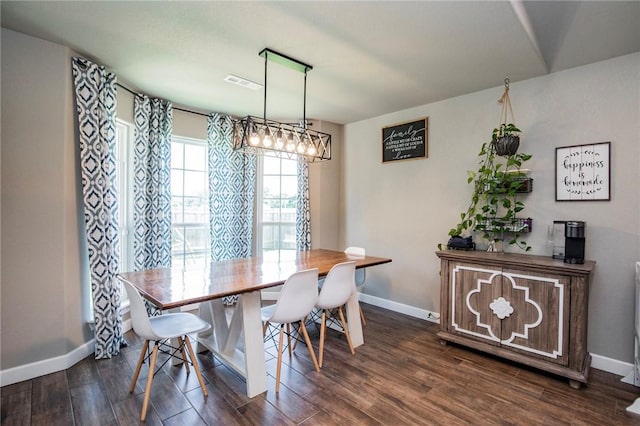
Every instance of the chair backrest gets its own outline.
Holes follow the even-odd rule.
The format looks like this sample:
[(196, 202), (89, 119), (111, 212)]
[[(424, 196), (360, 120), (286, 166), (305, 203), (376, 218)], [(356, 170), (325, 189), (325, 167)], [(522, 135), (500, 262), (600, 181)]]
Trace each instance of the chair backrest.
[(277, 301), (276, 306), (269, 321), (273, 323), (277, 323), (281, 324), (294, 322), (302, 320), (309, 314), (316, 304), (318, 297), (318, 291), (317, 287), (318, 277), (318, 268), (295, 272), (285, 281)]
[(153, 331), (147, 312), (144, 300), (135, 287), (128, 282), (122, 281), (124, 287), (127, 292), (130, 303), (130, 312), (132, 327), (135, 333), (139, 335), (139, 336), (148, 340), (156, 340), (156, 335)]
[(322, 288), (318, 297), (317, 307), (324, 309), (329, 309), (344, 305), (356, 290), (355, 285), (355, 261), (349, 261), (334, 265), (325, 278)]
[[(356, 269), (355, 280), (357, 289), (363, 287), (366, 279), (366, 268), (359, 268), (361, 269)], [(349, 255), (360, 256), (365, 256), (365, 248), (352, 246), (345, 249), (344, 253)]]

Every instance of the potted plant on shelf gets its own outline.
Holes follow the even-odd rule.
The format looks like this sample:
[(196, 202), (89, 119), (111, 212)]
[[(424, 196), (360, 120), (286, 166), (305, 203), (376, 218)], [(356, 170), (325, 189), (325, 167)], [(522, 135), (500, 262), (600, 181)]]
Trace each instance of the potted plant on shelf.
[(518, 196), (523, 192), (531, 192), (531, 179), (526, 177), (526, 171), (522, 169), (522, 165), (531, 158), (531, 154), (521, 153), (516, 153), (508, 155), (499, 155), (493, 142), (483, 144), (479, 154), (480, 159), (477, 171), (468, 171), (468, 183), (473, 184), (473, 191), (470, 203), (466, 211), (460, 214), (460, 222), (447, 233), (451, 237), (457, 237), (468, 236), (474, 233), (480, 233), (483, 239), (489, 241), (489, 249), (501, 250), (501, 245), (506, 234), (510, 236), (508, 243), (529, 252), (531, 248), (521, 237), (522, 233), (531, 231), (531, 219), (521, 219), (516, 216), (525, 208), (523, 201)]

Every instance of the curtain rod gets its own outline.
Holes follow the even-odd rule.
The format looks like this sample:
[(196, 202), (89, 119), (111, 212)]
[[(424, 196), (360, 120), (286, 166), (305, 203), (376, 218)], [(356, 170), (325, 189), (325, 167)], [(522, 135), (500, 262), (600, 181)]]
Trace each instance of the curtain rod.
[[(210, 115), (203, 113), (189, 110), (175, 107), (172, 108), (175, 110), (203, 116), (207, 117)], [(125, 86), (120, 83), (115, 84), (131, 94), (135, 96), (139, 95), (139, 93), (137, 93)]]

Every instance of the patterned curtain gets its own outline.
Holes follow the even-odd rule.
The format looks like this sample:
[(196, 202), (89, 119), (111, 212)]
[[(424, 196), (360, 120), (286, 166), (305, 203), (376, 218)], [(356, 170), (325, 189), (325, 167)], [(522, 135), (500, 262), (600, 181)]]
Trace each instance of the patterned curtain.
[[(256, 176), (256, 156), (233, 150), (233, 123), (231, 117), (212, 112), (208, 118), (207, 132), (208, 136), (209, 200), (210, 222), (211, 260), (216, 261), (251, 256), (252, 250), (253, 212)], [(230, 304), (237, 300), (237, 295), (223, 299), (225, 303)]]
[(133, 202), (134, 240), (133, 245), (135, 270), (141, 270), (171, 266), (171, 206), (170, 183), (170, 163), (172, 124), (172, 102), (159, 99), (152, 99), (144, 95), (136, 95), (134, 99), (134, 117), (135, 124)]
[(121, 286), (116, 276), (119, 271), (119, 261), (118, 215), (115, 183), (116, 175), (115, 149), (116, 137), (116, 78), (114, 74), (106, 72), (105, 68), (82, 58), (74, 57), (71, 62), (74, 81), (80, 150), (80, 162), (84, 207), (84, 214), (87, 239), (95, 326), (95, 359), (110, 358), (119, 353), (121, 345), (125, 345), (120, 309)]
[(310, 210), (309, 187), (309, 178), (308, 163), (304, 161), (298, 161), (298, 170), (297, 168), (298, 180), (297, 209), (296, 216), (296, 246), (297, 250), (311, 250), (311, 233)]

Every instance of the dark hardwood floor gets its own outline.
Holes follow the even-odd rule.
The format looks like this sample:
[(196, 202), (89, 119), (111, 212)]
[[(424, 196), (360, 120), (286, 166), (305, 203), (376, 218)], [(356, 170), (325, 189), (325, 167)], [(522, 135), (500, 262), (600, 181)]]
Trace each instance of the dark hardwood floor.
[[(638, 388), (620, 382), (620, 376), (592, 369), (589, 385), (579, 390), (572, 389), (566, 380), (457, 346), (442, 346), (436, 335), (438, 325), (363, 304), (367, 322), (364, 345), (356, 349), (356, 356), (351, 355), (343, 337), (332, 330), (328, 335), (323, 369), (316, 374), (305, 345), (298, 345), (291, 360), (285, 352), (280, 394), (275, 394), (275, 349), (267, 343), (267, 369), (269, 373), (269, 391), (252, 399), (246, 398), (244, 381), (208, 353), (198, 355), (210, 396), (204, 398), (194, 374), (186, 375), (184, 368), (165, 365), (154, 381), (146, 424), (152, 425), (394, 425), (625, 425), (640, 424), (640, 420), (626, 414), (625, 410), (640, 394)], [(135, 394), (129, 394), (128, 388), (142, 343), (131, 331), (126, 336), (129, 344), (116, 359), (95, 361), (91, 356), (67, 370), (1, 388), (2, 425), (138, 425), (147, 370), (143, 367)], [(311, 327), (310, 333), (317, 351), (318, 331)]]

